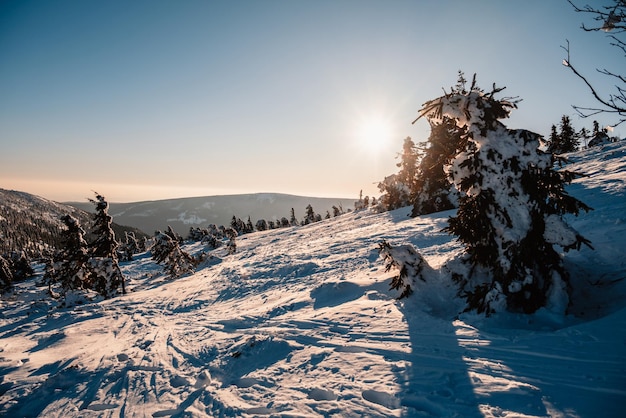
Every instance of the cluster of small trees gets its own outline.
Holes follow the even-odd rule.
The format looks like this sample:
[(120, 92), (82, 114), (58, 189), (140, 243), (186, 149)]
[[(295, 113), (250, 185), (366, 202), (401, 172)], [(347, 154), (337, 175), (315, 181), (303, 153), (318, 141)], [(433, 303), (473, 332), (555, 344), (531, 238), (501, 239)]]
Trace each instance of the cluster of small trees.
[(96, 193), (96, 199), (89, 199), (96, 207), (91, 231), (95, 239), (89, 244), (85, 239), (85, 232), (77, 219), (68, 214), (61, 217), (66, 229), (62, 233), (63, 246), (47, 264), (44, 278), (49, 286), (50, 294), (54, 296), (64, 296), (71, 290), (89, 289), (97, 292), (105, 298), (112, 297), (120, 291), (126, 293), (125, 280), (118, 263), (118, 244), (111, 226), (112, 219), (108, 212), (108, 204), (103, 196)]
[(254, 226), (249, 215), (247, 222), (245, 222), (233, 215), (230, 225), (230, 227), (236, 231), (238, 235), (248, 234), (257, 231), (262, 231), (295, 226), (302, 226), (321, 221), (323, 219), (329, 219), (340, 215), (344, 212), (341, 205), (332, 207), (333, 211), (332, 217), (328, 210), (323, 218), (322, 215), (315, 212), (310, 203), (305, 209), (305, 214), (302, 220), (298, 221), (293, 207), (291, 209), (289, 218), (285, 217), (275, 220), (266, 221), (265, 219), (259, 219)]
[(594, 120), (591, 132), (585, 126), (577, 132), (572, 126), (569, 116), (563, 115), (557, 130), (557, 125), (551, 125), (551, 132), (547, 144), (547, 151), (555, 155), (576, 151), (580, 149), (617, 141), (618, 138), (609, 136), (607, 127), (600, 128), (598, 121)]

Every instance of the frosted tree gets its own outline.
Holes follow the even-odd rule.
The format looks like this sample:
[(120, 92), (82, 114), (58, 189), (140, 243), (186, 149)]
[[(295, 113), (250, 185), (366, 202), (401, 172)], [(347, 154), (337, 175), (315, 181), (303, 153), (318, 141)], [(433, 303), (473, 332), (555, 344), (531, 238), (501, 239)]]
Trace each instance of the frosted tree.
[(295, 226), (299, 225), (298, 221), (295, 214), (294, 208), (291, 208), (289, 222), (291, 226)]
[(399, 273), (391, 279), (390, 288), (401, 292), (398, 298), (403, 298), (409, 296), (414, 290), (417, 279), (426, 282), (427, 280), (425, 276), (432, 274), (432, 269), (420, 254), (419, 254), (411, 244), (396, 246), (390, 245), (387, 241), (383, 240), (379, 245), (378, 251), (385, 263), (385, 270), (389, 271), (394, 267)]
[(398, 173), (387, 176), (377, 185), (381, 194), (379, 201), (379, 206), (386, 210), (392, 210), (410, 205), (416, 189), (417, 175), (417, 164), (419, 156), (416, 146), (411, 137), (404, 138), (402, 153), (399, 153), (400, 162), (395, 165), (400, 168)]
[(263, 219), (261, 219), (257, 221), (256, 226), (256, 230), (259, 231), (264, 231), (268, 229), (268, 222)]
[(13, 274), (10, 267), (8, 262), (5, 258), (0, 255), (0, 292), (4, 292), (12, 286), (13, 278)]
[(229, 240), (227, 244), (228, 254), (234, 254), (236, 251), (236, 239), (238, 235), (237, 231), (233, 228), (232, 227), (230, 228), (226, 228), (225, 233), (225, 237)]
[(508, 130), (501, 122), (517, 104), (511, 99), (495, 99), (495, 95), (504, 89), (495, 87), (488, 93), (477, 87), (474, 76), (471, 87), (457, 86), (448, 94), (425, 103), (420, 111), (420, 117), (425, 117), (432, 123), (439, 123), (446, 117), (452, 119), (464, 132), (459, 151), (445, 168), (450, 180), (463, 195), (456, 216), (449, 219), (448, 232), (457, 236), (464, 245), (471, 268), (468, 274), (457, 278), (471, 309), (489, 312), (502, 309), (517, 311), (532, 312), (543, 306), (564, 311), (567, 306), (568, 277), (559, 254), (554, 248), (556, 244), (566, 251), (589, 243), (564, 221), (563, 216), (589, 210), (588, 206), (567, 194), (563, 187), (575, 177), (572, 173), (552, 170), (552, 155), (540, 151), (540, 135), (524, 130)]
[(302, 223), (303, 225), (307, 225), (313, 223), (317, 221), (317, 218), (311, 204), (308, 204), (305, 210), (305, 215), (304, 219)]
[(108, 203), (102, 195), (96, 193), (96, 199), (89, 199), (95, 206), (96, 211), (93, 217), (93, 224), (92, 233), (96, 237), (94, 241), (90, 246), (90, 253), (91, 257), (90, 264), (92, 269), (93, 281), (93, 289), (106, 298), (113, 296), (121, 285), (123, 295), (126, 293), (124, 277), (119, 266), (117, 250), (118, 246), (113, 229), (111, 228), (112, 218), (108, 213)]
[(151, 249), (152, 257), (158, 264), (163, 264), (165, 273), (170, 277), (175, 278), (188, 273), (192, 273), (196, 266), (196, 261), (188, 253), (181, 249), (178, 240), (174, 239), (169, 234), (158, 231), (155, 237), (155, 241)]
[(61, 238), (63, 247), (55, 256), (50, 274), (50, 278), (48, 283), (50, 294), (53, 295), (52, 288), (52, 284), (60, 284), (63, 295), (71, 290), (91, 287), (90, 269), (88, 265), (89, 256), (88, 249), (88, 245), (84, 238), (85, 232), (77, 219), (68, 214), (61, 217), (61, 221), (65, 224), (66, 228), (62, 233)]

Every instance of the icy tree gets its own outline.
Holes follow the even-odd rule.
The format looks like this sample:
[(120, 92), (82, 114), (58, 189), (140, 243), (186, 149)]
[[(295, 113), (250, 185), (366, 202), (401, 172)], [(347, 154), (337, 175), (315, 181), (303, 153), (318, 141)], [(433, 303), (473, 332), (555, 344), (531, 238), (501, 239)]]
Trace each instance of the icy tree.
[(581, 244), (589, 242), (564, 222), (563, 215), (591, 209), (565, 192), (564, 187), (574, 176), (571, 172), (552, 170), (552, 155), (540, 151), (540, 135), (528, 131), (507, 129), (499, 120), (508, 117), (510, 110), (516, 107), (516, 102), (505, 99), (497, 99), (493, 96), (504, 89), (494, 87), (488, 94), (476, 87), (475, 76), (469, 90), (458, 86), (448, 94), (425, 103), (420, 111), (420, 117), (425, 117), (432, 123), (439, 123), (446, 117), (454, 120), (457, 126), (465, 131), (461, 141), (463, 145), (452, 161), (445, 168), (450, 180), (463, 195), (456, 216), (449, 219), (447, 231), (455, 235), (464, 244), (471, 268), (469, 274), (458, 279), (471, 309), (488, 312), (498, 309), (532, 312), (543, 306), (564, 310), (567, 305), (568, 278), (559, 254), (554, 248), (555, 244), (567, 250), (580, 248)]
[(299, 225), (297, 218), (296, 219), (294, 208), (291, 208), (289, 222), (291, 226), (295, 226)]
[(64, 295), (69, 290), (91, 287), (90, 269), (87, 263), (89, 258), (88, 247), (87, 243), (84, 238), (85, 232), (77, 219), (68, 214), (61, 217), (61, 219), (67, 228), (62, 233), (63, 248), (54, 256), (55, 261), (51, 270), (49, 283), (50, 294), (53, 295), (52, 289), (52, 285), (56, 283), (60, 284)]
[(237, 231), (233, 228), (227, 228), (225, 231), (225, 235), (228, 239), (229, 240), (227, 244), (228, 254), (234, 254), (236, 251), (236, 239), (238, 235)]
[(411, 138), (408, 137), (404, 139), (402, 153), (398, 154), (400, 158), (400, 162), (395, 165), (400, 168), (398, 173), (388, 176), (377, 185), (381, 194), (378, 205), (384, 210), (392, 210), (410, 205), (416, 190), (417, 174), (417, 166), (419, 155), (415, 144)]
[(256, 230), (259, 231), (264, 231), (268, 229), (268, 222), (263, 219), (261, 219), (257, 221), (256, 226)]
[(108, 213), (108, 203), (102, 195), (96, 193), (96, 199), (88, 199), (96, 206), (96, 211), (93, 218), (93, 226), (92, 233), (96, 236), (95, 240), (91, 245), (91, 250), (90, 254), (92, 258), (90, 262), (93, 276), (93, 289), (106, 298), (113, 296), (121, 285), (123, 295), (126, 293), (124, 277), (119, 267), (117, 250), (118, 246), (113, 229), (111, 228), (112, 218)]
[(0, 292), (4, 292), (11, 287), (13, 280), (13, 274), (9, 265), (8, 261), (0, 255)]
[(302, 225), (306, 225), (317, 222), (317, 218), (311, 204), (308, 204), (305, 210), (305, 216)]
[(399, 273), (391, 279), (390, 288), (401, 292), (399, 298), (403, 298), (408, 296), (413, 292), (415, 285), (415, 280), (418, 279), (424, 282), (426, 281), (424, 274), (432, 269), (419, 253), (415, 249), (412, 245), (391, 246), (387, 241), (383, 240), (379, 245), (378, 251), (385, 263), (385, 270), (388, 272), (393, 268), (397, 269)]
[(181, 249), (178, 241), (166, 233), (158, 231), (155, 237), (155, 242), (151, 248), (152, 258), (159, 264), (164, 264), (164, 270), (170, 277), (174, 278), (194, 271), (196, 264), (195, 260), (186, 252)]

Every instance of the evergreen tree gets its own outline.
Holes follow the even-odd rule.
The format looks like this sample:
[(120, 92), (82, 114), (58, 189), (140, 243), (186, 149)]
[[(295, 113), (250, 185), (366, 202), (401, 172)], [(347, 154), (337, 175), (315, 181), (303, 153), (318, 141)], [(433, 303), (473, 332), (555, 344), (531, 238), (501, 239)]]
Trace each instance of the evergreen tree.
[(12, 285), (13, 281), (13, 274), (10, 267), (9, 262), (5, 258), (0, 255), (0, 292), (4, 292), (9, 289)]
[(256, 226), (256, 230), (259, 231), (264, 231), (268, 229), (268, 223), (263, 219), (261, 219), (257, 221)]
[(290, 215), (290, 219), (289, 221), (291, 226), (296, 226), (299, 224), (297, 218), (296, 219), (294, 208), (291, 208)]
[(31, 263), (24, 251), (16, 251), (11, 254), (7, 261), (13, 276), (13, 280), (18, 281), (23, 280), (29, 277), (32, 277), (35, 273), (31, 265)]
[(392, 210), (409, 205), (416, 192), (417, 174), (417, 161), (419, 156), (415, 144), (410, 137), (404, 139), (403, 150), (399, 155), (401, 161), (395, 165), (401, 168), (399, 172), (386, 177), (377, 185), (382, 194), (379, 200), (379, 205), (383, 207), (383, 210)]
[(475, 85), (475, 76), (470, 89), (456, 87), (448, 94), (425, 103), (419, 115), (439, 123), (445, 115), (454, 120), (458, 127), (465, 130), (462, 139), (464, 146), (446, 168), (449, 178), (463, 194), (457, 215), (449, 219), (447, 231), (457, 236), (464, 245), (471, 268), (469, 277), (458, 278), (470, 308), (488, 312), (501, 308), (517, 311), (531, 312), (548, 305), (555, 309), (565, 309), (567, 296), (566, 292), (568, 279), (559, 254), (552, 246), (558, 245), (568, 251), (588, 242), (563, 221), (563, 215), (591, 209), (565, 192), (564, 185), (575, 176), (571, 173), (552, 170), (552, 155), (539, 150), (541, 135), (523, 130), (508, 130), (499, 120), (508, 117), (510, 110), (516, 107), (516, 103), (505, 99), (495, 99), (494, 95), (503, 89), (494, 87), (488, 94)]
[(51, 279), (49, 282), (49, 289), (51, 294), (53, 294), (51, 286), (56, 283), (60, 284), (63, 294), (65, 294), (70, 290), (85, 288), (90, 288), (92, 284), (88, 264), (89, 255), (87, 243), (84, 238), (85, 232), (77, 219), (68, 214), (61, 217), (62, 222), (64, 223), (67, 229), (62, 232), (62, 239), (63, 247), (54, 257), (55, 260), (51, 274)]
[(236, 239), (238, 235), (237, 231), (233, 228), (227, 228), (225, 231), (225, 235), (228, 240), (229, 240), (227, 244), (228, 254), (234, 254), (236, 251)]
[(462, 141), (463, 130), (458, 128), (453, 119), (443, 117), (440, 123), (431, 123), (431, 133), (427, 142), (422, 145), (422, 157), (418, 166), (412, 212), (411, 217), (452, 209), (456, 207), (458, 203), (459, 193), (451, 184), (443, 168), (453, 158)]
[(594, 120), (593, 122), (593, 126), (592, 137), (596, 137), (601, 132), (599, 124), (597, 120)]
[(424, 259), (415, 249), (412, 245), (391, 246), (387, 241), (383, 240), (379, 245), (378, 251), (385, 263), (385, 271), (389, 271), (393, 268), (397, 269), (399, 273), (391, 279), (390, 290), (400, 290), (399, 299), (409, 296), (414, 290), (416, 282), (415, 278), (425, 282), (425, 276), (428, 272), (432, 272), (432, 269)]
[(418, 160), (420, 156), (418, 149), (411, 137), (405, 137), (403, 144), (403, 150), (400, 156), (400, 162), (395, 165), (400, 168), (397, 177), (398, 181), (405, 185), (409, 191), (408, 201), (414, 198), (416, 190), (416, 184), (418, 173)]
[(583, 148), (587, 148), (588, 144), (588, 140), (592, 137), (591, 136), (589, 132), (584, 126), (579, 132), (577, 135), (578, 135), (579, 140), (583, 142)]
[(308, 224), (316, 222), (316, 215), (311, 205), (312, 204), (308, 204), (306, 208), (305, 216), (303, 221), (303, 225), (308, 225)]
[(172, 238), (169, 234), (158, 231), (155, 237), (155, 241), (151, 249), (152, 257), (158, 264), (164, 263), (164, 271), (172, 278), (178, 277), (184, 274), (191, 273), (194, 271), (196, 264), (194, 259), (186, 252), (181, 249), (178, 241)]
[(244, 232), (246, 233), (250, 233), (254, 232), (254, 227), (251, 220), (250, 216), (248, 216), (247, 223), (246, 221)]
[(124, 277), (119, 266), (117, 250), (118, 246), (113, 229), (111, 228), (112, 218), (108, 213), (108, 203), (103, 196), (96, 193), (96, 199), (88, 199), (96, 206), (96, 211), (93, 218), (93, 223), (92, 234), (96, 237), (90, 248), (90, 254), (93, 259), (90, 262), (92, 268), (93, 284), (93, 289), (106, 298), (113, 296), (121, 285), (123, 295), (126, 293)]

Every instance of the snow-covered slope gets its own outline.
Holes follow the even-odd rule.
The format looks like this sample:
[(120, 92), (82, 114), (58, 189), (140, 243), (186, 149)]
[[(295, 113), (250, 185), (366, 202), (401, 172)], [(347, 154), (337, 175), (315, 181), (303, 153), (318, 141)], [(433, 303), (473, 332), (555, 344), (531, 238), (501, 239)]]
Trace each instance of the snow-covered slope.
[[(84, 417), (244, 416), (339, 417), (435, 416), (482, 417), (619, 417), (626, 402), (626, 142), (572, 154), (570, 167), (589, 172), (590, 176), (576, 181), (568, 190), (596, 210), (568, 221), (592, 241), (596, 249), (565, 254), (573, 275), (574, 299), (573, 314), (564, 318), (542, 311), (530, 316), (498, 313), (488, 318), (469, 313), (459, 314), (461, 307), (452, 290), (441, 283), (426, 284), (408, 300), (398, 301), (388, 289), (391, 272), (385, 272), (376, 249), (382, 238), (393, 244), (413, 243), (435, 268), (459, 252), (460, 245), (441, 231), (452, 212), (409, 219), (409, 208), (382, 214), (360, 211), (306, 226), (254, 233), (239, 238), (235, 255), (227, 255), (224, 248), (213, 251), (214, 258), (193, 275), (172, 281), (164, 277), (146, 253), (123, 267), (133, 291), (126, 296), (67, 309), (55, 308), (42, 289), (29, 282), (20, 284), (13, 295), (2, 297), (0, 331), (0, 413), (7, 416)], [(201, 244), (188, 245), (189, 252), (202, 250)]]

